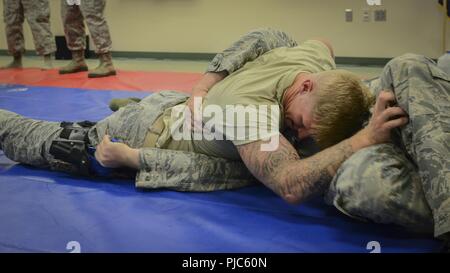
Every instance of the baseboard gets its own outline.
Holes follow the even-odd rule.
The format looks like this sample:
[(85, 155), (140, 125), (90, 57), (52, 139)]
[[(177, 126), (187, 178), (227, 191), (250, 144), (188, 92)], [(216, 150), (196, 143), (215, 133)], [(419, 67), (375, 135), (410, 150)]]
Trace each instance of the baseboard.
[[(146, 52), (124, 51), (113, 51), (112, 53), (113, 57), (126, 58), (148, 58), (157, 59), (180, 60), (201, 61), (205, 61), (212, 60), (216, 53), (201, 53), (179, 52)], [(371, 66), (383, 66), (391, 60), (391, 58), (378, 58), (356, 57), (336, 57), (336, 63), (340, 65), (348, 65)], [(29, 51), (24, 55), (29, 56), (36, 56), (37, 54), (33, 51)], [(0, 49), (0, 55), (8, 55), (8, 51), (4, 49)], [(90, 57), (95, 58), (96, 54), (92, 51), (90, 51)]]
[(392, 58), (380, 58), (360, 57), (336, 57), (335, 60), (336, 64), (343, 65), (349, 65), (368, 66), (383, 66), (387, 64)]
[(147, 58), (160, 59), (179, 60), (202, 61), (208, 61), (213, 59), (216, 53), (200, 53), (178, 52), (141, 52), (119, 51), (112, 51), (113, 57), (134, 58)]
[[(10, 55), (8, 51), (9, 50), (4, 49), (0, 49), (0, 56), (6, 56)], [(38, 56), (38, 54), (34, 51), (26, 51), (24, 55), (27, 56)], [(89, 58), (97, 58), (95, 52), (91, 50), (90, 52), (89, 50)]]
[[(133, 58), (148, 58), (159, 59), (180, 60), (205, 61), (212, 60), (217, 53), (200, 53), (178, 52), (140, 52), (118, 51), (113, 51), (112, 53), (114, 57)], [(336, 63), (342, 65), (350, 65), (373, 66), (383, 66), (389, 62), (392, 58), (377, 58), (355, 57), (336, 57)]]

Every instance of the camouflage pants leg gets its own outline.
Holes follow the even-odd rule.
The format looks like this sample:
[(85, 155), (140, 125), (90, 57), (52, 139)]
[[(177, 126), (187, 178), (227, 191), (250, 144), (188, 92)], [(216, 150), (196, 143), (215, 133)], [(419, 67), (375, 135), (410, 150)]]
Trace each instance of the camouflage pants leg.
[(45, 55), (53, 53), (56, 51), (56, 47), (55, 42), (53, 35), (51, 31), (50, 22), (50, 9), (48, 0), (22, 0), (22, 2), (26, 20), (28, 21), (34, 40), (35, 47), (37, 54), (41, 55)]
[(94, 44), (95, 44), (97, 53), (105, 53), (112, 50), (112, 43), (108, 26), (104, 15), (104, 11), (106, 4), (106, 0), (82, 0), (80, 6), (75, 5), (69, 6), (65, 0), (61, 0), (61, 12), (68, 48), (73, 51), (76, 50), (83, 50), (86, 48), (85, 39), (85, 32), (84, 19), (85, 19)]
[(96, 53), (99, 54), (110, 52), (112, 49), (112, 43), (108, 25), (104, 16), (104, 12), (106, 4), (106, 0), (83, 0), (80, 7), (84, 17), (85, 17), (86, 23), (96, 48)]
[(79, 6), (75, 5), (69, 6), (65, 0), (61, 0), (61, 15), (64, 28), (65, 36), (67, 44), (69, 50), (74, 51), (84, 50), (86, 47), (85, 33), (84, 18), (82, 14)]
[[(53, 122), (31, 119), (12, 112), (0, 109), (0, 148), (8, 158), (14, 161), (42, 168), (48, 168), (56, 171), (60, 171), (76, 175), (81, 174), (78, 168), (74, 165), (55, 159), (50, 153), (50, 149), (54, 140), (59, 139), (63, 129), (60, 122)], [(98, 137), (96, 131), (96, 126), (89, 128), (89, 140), (93, 143), (99, 143)], [(83, 127), (79, 124), (74, 122), (73, 127)]]
[(219, 72), (226, 71), (230, 74), (244, 66), (246, 62), (252, 61), (270, 50), (280, 47), (294, 47), (298, 45), (296, 41), (286, 33), (279, 30), (268, 28), (259, 28), (261, 29), (256, 29), (248, 33), (235, 42), (228, 48), (222, 52), (217, 54), (207, 67), (207, 72)]
[(24, 12), (22, 4), (20, 0), (3, 0), (5, 31), (9, 53), (12, 55), (17, 55), (25, 53), (24, 37), (23, 32)]
[(39, 167), (50, 167), (50, 164), (53, 159), (49, 152), (52, 141), (57, 138), (62, 130), (60, 123), (54, 122), (40, 121), (26, 118), (18, 114), (0, 109), (0, 147), (8, 158), (15, 161)]
[(450, 98), (450, 77), (439, 69), (432, 60), (422, 56), (411, 54), (407, 54), (394, 59), (386, 65), (381, 77), (381, 88), (394, 91), (399, 106), (406, 110), (409, 115), (410, 123), (401, 130), (401, 138), (406, 152), (417, 166), (423, 189), (427, 201), (433, 213), (434, 223), (434, 232), (436, 237), (450, 232)]

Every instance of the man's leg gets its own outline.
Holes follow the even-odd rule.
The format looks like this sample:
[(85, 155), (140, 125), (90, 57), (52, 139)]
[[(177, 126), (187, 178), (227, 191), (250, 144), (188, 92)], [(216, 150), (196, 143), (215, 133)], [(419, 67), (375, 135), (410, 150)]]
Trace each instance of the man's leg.
[[(94, 171), (98, 170), (100, 166), (96, 165), (88, 150), (92, 141), (98, 144), (98, 139), (95, 133), (95, 123), (85, 121), (77, 123), (65, 122), (50, 122), (30, 119), (9, 111), (0, 110), (0, 147), (6, 156), (12, 160), (38, 167), (50, 169), (78, 175), (95, 175)], [(88, 138), (89, 131), (93, 132)]]
[(450, 77), (439, 69), (433, 61), (425, 57), (411, 54), (407, 54), (392, 60), (386, 65), (381, 77), (381, 88), (394, 91), (398, 103), (409, 115), (410, 122), (401, 131), (401, 140), (406, 151), (417, 166), (427, 201), (432, 210), (434, 219), (435, 234), (436, 238), (450, 233), (450, 109)]
[(69, 6), (65, 0), (61, 0), (61, 14), (67, 45), (72, 54), (72, 61), (67, 65), (61, 68), (58, 73), (62, 74), (75, 73), (88, 70), (87, 66), (84, 59), (84, 51), (86, 47), (84, 19), (79, 6), (75, 5)]
[(18, 68), (22, 67), (22, 56), (25, 51), (23, 31), (24, 13), (22, 5), (20, 0), (3, 0), (4, 15), (5, 31), (8, 47), (9, 53), (13, 56), (14, 60), (9, 64), (1, 68)]
[(39, 167), (50, 167), (50, 162), (54, 158), (48, 153), (53, 140), (57, 138), (62, 130), (60, 123), (54, 122), (41, 121), (30, 119), (9, 111), (0, 110), (0, 147), (8, 158), (15, 161)]
[(333, 179), (325, 196), (325, 200), (328, 204), (333, 205), (345, 214), (355, 218), (373, 221), (377, 223), (401, 225), (409, 230), (424, 233), (433, 233), (433, 217), (422, 189), (421, 180), (417, 168), (404, 154), (400, 148), (391, 143), (387, 143), (369, 147), (361, 150), (353, 155), (341, 165)]
[(108, 26), (104, 14), (106, 0), (83, 0), (80, 7), (86, 21), (86, 23), (96, 48), (96, 52), (98, 55), (100, 63), (99, 66), (89, 73), (88, 77), (104, 77), (113, 75), (117, 75), (112, 62), (111, 49), (112, 51), (112, 43)]
[(48, 0), (22, 0), (25, 16), (30, 26), (33, 35), (36, 51), (39, 55), (44, 56), (44, 68), (48, 69), (52, 67), (51, 56), (56, 50), (55, 40), (51, 31), (50, 22), (50, 9)]

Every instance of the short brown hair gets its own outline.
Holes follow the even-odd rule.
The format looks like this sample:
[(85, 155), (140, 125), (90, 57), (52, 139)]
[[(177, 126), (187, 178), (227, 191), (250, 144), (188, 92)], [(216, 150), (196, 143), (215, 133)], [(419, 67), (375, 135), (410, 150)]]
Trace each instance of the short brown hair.
[(317, 74), (318, 84), (318, 89), (315, 95), (316, 97), (313, 109), (313, 115), (314, 123), (312, 129), (313, 137), (320, 148), (325, 148), (334, 145), (351, 136), (361, 129), (364, 123), (370, 115), (369, 110), (374, 101), (374, 97), (370, 93), (369, 89), (364, 85), (357, 75), (344, 70), (334, 70), (323, 72)]

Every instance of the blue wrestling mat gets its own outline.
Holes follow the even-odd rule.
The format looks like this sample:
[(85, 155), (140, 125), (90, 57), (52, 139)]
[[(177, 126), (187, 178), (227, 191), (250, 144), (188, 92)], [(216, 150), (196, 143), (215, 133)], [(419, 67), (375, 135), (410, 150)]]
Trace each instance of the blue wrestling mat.
[[(91, 180), (34, 168), (11, 162), (0, 152), (0, 252), (68, 252), (74, 248), (83, 252), (253, 252), (261, 253), (274, 252), (356, 252), (369, 253), (367, 246), (369, 242), (376, 241), (381, 245), (381, 252), (431, 252), (439, 250), (440, 242), (423, 236), (409, 233), (398, 227), (359, 222), (344, 215), (333, 207), (326, 206), (320, 198), (292, 207), (263, 186), (254, 186), (238, 190), (207, 193), (184, 193), (169, 191), (137, 191), (132, 180)], [(142, 97), (149, 93), (135, 92), (101, 91), (74, 89), (20, 86), (16, 85), (0, 85), (0, 108), (16, 112), (31, 118), (58, 121), (98, 120), (110, 114), (108, 103), (111, 98), (135, 96)]]

